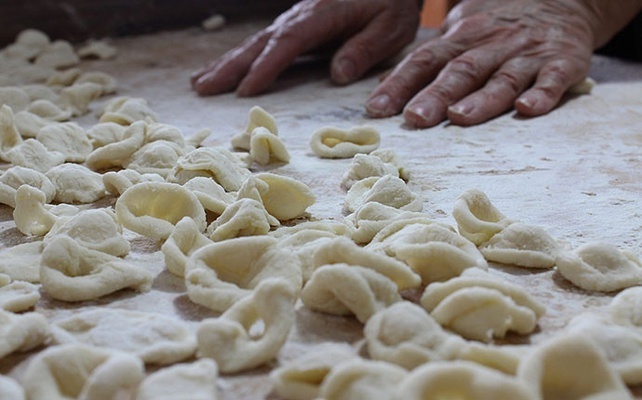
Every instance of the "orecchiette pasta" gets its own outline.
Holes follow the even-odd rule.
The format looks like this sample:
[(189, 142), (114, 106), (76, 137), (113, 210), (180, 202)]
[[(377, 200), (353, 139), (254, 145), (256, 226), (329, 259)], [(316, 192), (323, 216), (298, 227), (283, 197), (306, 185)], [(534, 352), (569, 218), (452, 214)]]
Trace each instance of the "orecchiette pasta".
[(466, 346), (465, 341), (458, 336), (447, 332), (423, 308), (408, 301), (402, 301), (376, 313), (369, 319), (364, 328), (364, 334), (369, 355), (372, 359), (390, 362), (411, 370), (428, 362), (456, 359), (458, 355)]
[(48, 203), (52, 201), (56, 192), (56, 188), (47, 176), (42, 173), (32, 169), (18, 166), (14, 166), (5, 171), (0, 177), (0, 202), (15, 208), (15, 198), (18, 188), (23, 185), (31, 186), (41, 191), (45, 196), (44, 202)]
[(313, 133), (310, 139), (310, 146), (313, 152), (319, 156), (325, 158), (349, 158), (359, 153), (369, 153), (377, 149), (380, 144), (380, 134), (374, 127), (365, 125), (352, 128), (348, 130), (332, 127), (325, 127), (320, 129)]
[(279, 221), (268, 213), (262, 203), (251, 199), (240, 199), (228, 206), (220, 216), (207, 227), (207, 234), (209, 238), (215, 241), (220, 241), (238, 237), (249, 236), (264, 235), (268, 233), (271, 226), (280, 226)]
[(135, 400), (156, 400), (160, 399), (169, 400), (183, 400), (187, 394), (190, 400), (218, 400), (216, 381), (218, 374), (218, 366), (213, 360), (207, 359), (201, 359), (192, 363), (175, 365), (150, 374), (143, 380), (137, 390)]
[[(39, 116), (27, 111), (20, 111), (15, 114), (14, 119), (15, 126), (23, 138), (35, 138), (40, 130), (46, 126), (56, 124), (56, 122)], [(0, 133), (3, 131), (0, 127)], [(2, 156), (1, 152), (0, 156)]]
[(116, 48), (110, 45), (106, 42), (102, 40), (91, 40), (77, 50), (78, 56), (82, 58), (97, 58), (103, 60), (114, 58), (118, 52)]
[(213, 179), (208, 177), (194, 177), (184, 184), (183, 186), (195, 194), (203, 206), (205, 210), (209, 211), (217, 215), (221, 215), (230, 204), (234, 203), (234, 195), (225, 191), (224, 188)]
[(232, 146), (239, 149), (250, 151), (251, 147), (251, 137), (252, 133), (256, 128), (261, 127), (266, 129), (275, 136), (278, 135), (278, 128), (274, 117), (262, 108), (258, 106), (255, 106), (250, 109), (248, 123), (244, 131), (241, 133), (232, 137), (231, 142)]
[(210, 239), (203, 235), (192, 218), (185, 217), (177, 223), (173, 231), (166, 241), (162, 245), (161, 250), (164, 256), (165, 264), (168, 270), (175, 275), (183, 277), (185, 273), (185, 266), (190, 255), (200, 248), (212, 243)]
[(71, 86), (78, 77), (82, 72), (80, 68), (68, 68), (63, 70), (57, 71), (46, 80), (46, 85), (57, 88)]
[(50, 334), (49, 327), (46, 317), (40, 314), (35, 312), (23, 314), (15, 314), (11, 312), (0, 310), (0, 359), (14, 352), (24, 352), (33, 349), (42, 344), (48, 339)]
[(103, 72), (97, 71), (83, 72), (74, 82), (74, 84), (92, 83), (101, 86), (101, 95), (112, 94), (117, 91), (117, 82), (114, 77), (110, 75)]
[(408, 371), (396, 365), (384, 362), (367, 360), (356, 358), (344, 362), (338, 365), (329, 372), (321, 386), (320, 394), (322, 399), (331, 400), (372, 399), (391, 400), (396, 399), (397, 392), (401, 382), (407, 377)]
[(385, 175), (389, 175), (397, 177), (399, 176), (399, 171), (395, 165), (385, 163), (382, 159), (371, 154), (356, 154), (353, 159), (349, 168), (343, 176), (341, 184), (344, 188), (349, 189), (353, 186), (353, 184), (363, 179), (373, 177), (380, 177)]
[(4, 283), (0, 282), (0, 309), (13, 312), (21, 312), (27, 310), (36, 305), (40, 298), (40, 295), (38, 286), (25, 281), (16, 281), (9, 283)]
[(83, 83), (75, 83), (71, 86), (65, 88), (61, 91), (58, 102), (61, 107), (71, 111), (73, 116), (81, 116), (87, 113), (89, 104), (103, 94), (103, 89), (101, 85), (91, 82), (87, 82)]
[(0, 375), (0, 398), (7, 400), (25, 400), (25, 394), (24, 390), (20, 384), (14, 379), (4, 375)]
[(64, 319), (55, 321), (52, 326), (52, 332), (55, 342), (60, 344), (78, 342), (89, 345), (123, 351), (138, 356), (146, 363), (150, 364), (169, 365), (183, 360), (193, 355), (196, 350), (196, 338), (184, 321), (158, 314), (126, 310), (106, 309), (94, 309), (76, 313), (72, 316)]
[(529, 386), (537, 398), (545, 400), (554, 400), (566, 398), (583, 399), (631, 399), (630, 393), (620, 377), (610, 368), (604, 355), (594, 343), (581, 334), (561, 334), (538, 346), (526, 355), (522, 360), (519, 366), (517, 376)]
[(20, 145), (23, 141), (22, 137), (14, 121), (14, 115), (11, 107), (5, 104), (0, 107), (0, 158), (5, 161), (8, 161), (6, 154), (8, 151)]
[(71, 111), (61, 109), (58, 105), (53, 102), (49, 100), (42, 99), (38, 99), (30, 103), (27, 109), (27, 111), (31, 113), (50, 120), (60, 122), (64, 121), (68, 121), (71, 117)]
[(4, 86), (0, 88), (0, 104), (9, 108), (13, 111), (16, 112), (24, 110), (29, 106), (30, 102), (29, 96), (22, 88), (15, 86)]
[[(251, 295), (237, 302), (217, 319), (207, 319), (201, 322), (197, 332), (199, 357), (208, 357), (214, 359), (222, 372), (231, 373), (238, 372), (254, 368), (267, 362), (276, 356), (285, 342), (295, 320), (295, 313), (294, 304), (296, 300), (296, 292), (289, 283), (278, 278), (265, 280), (258, 285)], [(258, 323), (263, 323), (262, 331), (258, 334), (252, 332), (252, 327)]]
[(530, 268), (551, 268), (555, 266), (555, 260), (557, 256), (562, 250), (562, 246), (543, 229), (536, 226), (519, 223), (514, 223), (509, 225), (493, 236), (486, 242), (480, 246), (480, 251), (488, 261), (490, 261)]
[(368, 202), (356, 209), (355, 212), (346, 217), (343, 221), (348, 225), (355, 228), (352, 238), (356, 243), (363, 244), (368, 244), (375, 236), (380, 231), (392, 223), (396, 221), (418, 218), (430, 219), (426, 214), (419, 212), (403, 211), (393, 207), (376, 202)]
[(276, 218), (282, 221), (288, 220), (300, 217), (304, 214), (307, 208), (314, 204), (316, 199), (310, 188), (303, 183), (291, 178), (269, 173), (255, 174), (255, 178), (268, 184), (266, 192), (260, 192), (261, 200), (267, 211)]
[(13, 280), (20, 281), (24, 281), (34, 283), (40, 283), (40, 264), (43, 247), (41, 241), (36, 241), (16, 245), (2, 252), (0, 259), (0, 273), (10, 276)]
[(322, 345), (308, 353), (294, 360), (273, 370), (270, 374), (270, 378), (278, 395), (287, 400), (311, 400), (319, 398), (321, 385), (326, 377), (333, 367), (357, 356), (348, 346), (333, 345)]
[(157, 174), (141, 174), (133, 170), (128, 169), (124, 169), (117, 172), (113, 171), (109, 171), (103, 175), (103, 182), (107, 193), (117, 196), (121, 195), (129, 188), (135, 184), (143, 182), (163, 182), (165, 181), (163, 177)]
[(119, 391), (132, 390), (144, 377), (144, 367), (142, 362), (138, 357), (122, 352), (75, 343), (52, 347), (40, 353), (31, 361), (24, 374), (23, 384), (29, 400), (46, 400), (70, 398), (75, 399), (114, 399)]
[(332, 264), (317, 268), (303, 289), (300, 297), (304, 304), (310, 309), (336, 315), (354, 315), (360, 322), (364, 323), (375, 313), (401, 300), (396, 284), (387, 277), (371, 269), (359, 266), (352, 266), (345, 264)]
[(9, 162), (15, 166), (20, 166), (32, 169), (44, 173), (56, 166), (64, 163), (66, 158), (64, 154), (56, 151), (50, 151), (40, 142), (35, 139), (29, 138), (6, 152), (5, 157)]
[(216, 147), (202, 147), (191, 151), (177, 160), (177, 164), (172, 170), (167, 178), (168, 181), (183, 184), (194, 177), (199, 176), (211, 177), (227, 191), (236, 191), (240, 189), (246, 178), (250, 173), (239, 158), (232, 153), (222, 148)]
[(278, 277), (289, 284), (293, 291), (298, 292), (302, 285), (302, 279), (299, 258), (286, 249), (280, 249), (277, 239), (264, 236), (257, 236), (232, 239), (204, 246), (197, 250), (189, 257), (185, 266), (185, 279), (188, 295), (191, 300), (214, 310), (223, 311), (227, 309), (240, 299), (248, 296), (265, 279)]
[(102, 175), (91, 170), (81, 164), (65, 163), (51, 168), (44, 174), (49, 178), (56, 188), (56, 193), (54, 200), (63, 203), (79, 203), (83, 204), (92, 203), (106, 196), (106, 192)]
[(145, 236), (156, 239), (166, 239), (173, 231), (176, 224), (184, 217), (189, 217), (193, 219), (201, 231), (205, 229), (206, 223), (205, 212), (197, 197), (192, 192), (177, 184), (161, 182), (141, 182), (127, 189), (118, 199), (115, 206), (116, 214), (119, 222), (126, 228)]
[(27, 185), (24, 185), (18, 188), (15, 198), (16, 202), (16, 206), (13, 212), (14, 221), (18, 230), (25, 235), (32, 236), (43, 236), (50, 230), (58, 218), (45, 208), (45, 202), (46, 198), (44, 193), (38, 189)]
[(33, 62), (37, 65), (44, 66), (52, 68), (61, 69), (78, 65), (80, 61), (73, 48), (69, 42), (62, 40), (57, 40), (48, 44), (37, 56)]
[(556, 258), (557, 270), (567, 279), (577, 286), (586, 290), (605, 292), (620, 290), (625, 288), (642, 284), (642, 263), (638, 256), (628, 251), (618, 249), (616, 246), (602, 242), (592, 242), (581, 246), (570, 252), (564, 252)]
[(490, 201), (486, 194), (474, 188), (463, 193), (457, 200), (453, 208), (452, 214), (458, 225), (459, 233), (477, 245), (480, 245), (487, 241), (494, 235), (506, 227), (513, 222), (503, 215)]
[(257, 127), (252, 132), (250, 140), (250, 149), (249, 151), (253, 161), (254, 161), (261, 165), (266, 165), (272, 162), (279, 162), (286, 163), (290, 161), (290, 156), (284, 144), (279, 137), (275, 135), (269, 130), (263, 127)]
[(423, 207), (423, 203), (421, 199), (417, 194), (413, 193), (405, 182), (399, 178), (391, 175), (386, 175), (382, 177), (372, 177), (361, 180), (354, 184), (347, 193), (345, 197), (345, 206), (349, 212), (353, 212), (363, 205), (369, 202), (376, 202), (406, 211), (421, 211)]
[(112, 142), (96, 148), (86, 157), (85, 165), (94, 170), (99, 170), (114, 167), (123, 167), (130, 161), (131, 157), (137, 150), (143, 146), (145, 139), (145, 134), (146, 124), (142, 121), (138, 121), (133, 123), (126, 128), (122, 134), (122, 138), (118, 141)]
[(143, 145), (143, 146), (134, 152), (124, 166), (129, 169), (134, 170), (142, 174), (149, 173), (154, 173), (166, 177), (176, 163), (179, 157), (183, 156), (186, 153), (183, 147), (173, 142), (165, 140), (156, 140)]
[(153, 121), (157, 121), (157, 115), (151, 110), (146, 99), (141, 98), (119, 97), (112, 100), (105, 106), (104, 111), (100, 116), (99, 122), (112, 122), (123, 125), (130, 125), (137, 121), (144, 121), (149, 118)]
[(108, 144), (117, 142), (123, 139), (127, 127), (111, 122), (104, 123), (97, 123), (87, 130), (87, 135), (91, 142), (94, 149), (104, 146)]
[(539, 398), (523, 382), (516, 378), (471, 362), (461, 361), (435, 362), (427, 363), (411, 372), (407, 379), (402, 383), (399, 393), (399, 398), (410, 400), (452, 398), (471, 400), (484, 400), (488, 399), (501, 400), (534, 400)]
[(64, 235), (53, 239), (43, 250), (40, 268), (40, 277), (43, 289), (52, 297), (59, 300), (71, 302), (88, 300), (92, 300), (125, 288), (132, 288), (141, 291), (146, 291), (150, 289), (153, 276), (151, 272), (143, 268), (129, 263), (117, 257), (95, 250), (84, 248), (73, 239)]

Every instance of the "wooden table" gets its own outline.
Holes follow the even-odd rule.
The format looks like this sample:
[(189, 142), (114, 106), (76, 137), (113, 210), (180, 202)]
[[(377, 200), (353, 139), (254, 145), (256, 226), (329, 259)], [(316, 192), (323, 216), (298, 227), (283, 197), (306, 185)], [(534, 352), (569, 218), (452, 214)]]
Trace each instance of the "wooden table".
[[(202, 128), (211, 128), (214, 133), (205, 144), (230, 147), (230, 137), (244, 129), (250, 107), (259, 104), (276, 118), (281, 136), (292, 157), (289, 164), (266, 170), (295, 178), (311, 186), (318, 200), (309, 210), (311, 218), (341, 220), (346, 215), (343, 210), (344, 191), (339, 184), (351, 161), (318, 159), (309, 149), (310, 134), (327, 124), (346, 128), (369, 123), (382, 133), (382, 147), (393, 149), (405, 162), (411, 174), (410, 188), (423, 196), (425, 213), (452, 225), (451, 209), (457, 197), (467, 189), (480, 188), (506, 216), (545, 228), (552, 235), (575, 246), (600, 239), (642, 255), (642, 66), (596, 56), (590, 74), (598, 83), (591, 94), (567, 98), (562, 105), (544, 117), (523, 120), (511, 112), (479, 126), (463, 128), (445, 123), (427, 130), (407, 130), (400, 116), (378, 120), (367, 119), (362, 106), (377, 82), (376, 74), (348, 87), (336, 87), (328, 80), (326, 65), (314, 64), (301, 65), (287, 72), (268, 94), (251, 98), (238, 98), (233, 94), (204, 98), (196, 96), (189, 87), (189, 74), (257, 29), (261, 23), (231, 25), (221, 32), (205, 33), (198, 28), (113, 40), (120, 53), (116, 60), (86, 62), (82, 68), (108, 72), (119, 80), (119, 95), (147, 98), (163, 123), (173, 124), (188, 135)], [(129, 259), (147, 265), (158, 274), (151, 292), (134, 296), (128, 292), (111, 295), (90, 304), (65, 304), (44, 297), (35, 309), (55, 319), (90, 306), (134, 309), (175, 315), (194, 324), (213, 313), (188, 301), (182, 281), (165, 271), (158, 243), (135, 237)], [(598, 309), (608, 303), (613, 295), (588, 293), (574, 287), (553, 271), (533, 272), (498, 266), (492, 272), (527, 287), (530, 292), (547, 305), (547, 313), (540, 321), (539, 330), (525, 341), (535, 343), (560, 330), (570, 318), (584, 311)], [(278, 358), (284, 363), (324, 341), (343, 342), (356, 347), (363, 346), (362, 325), (353, 319), (322, 315), (299, 307), (295, 330)], [(219, 378), (222, 399), (276, 398), (266, 376), (269, 366), (247, 373)], [(14, 227), (8, 207), (3, 207), (0, 240), (4, 247), (26, 241)], [(19, 375), (29, 355), (15, 355), (0, 361), (0, 372)], [(80, 120), (88, 126), (96, 122), (92, 115)], [(100, 107), (100, 100), (92, 108)]]

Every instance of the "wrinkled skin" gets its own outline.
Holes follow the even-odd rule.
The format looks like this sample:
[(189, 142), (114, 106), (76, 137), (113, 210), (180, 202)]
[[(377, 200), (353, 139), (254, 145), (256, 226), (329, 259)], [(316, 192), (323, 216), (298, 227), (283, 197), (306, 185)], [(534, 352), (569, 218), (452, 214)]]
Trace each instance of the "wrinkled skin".
[[(566, 90), (586, 77), (593, 50), (604, 44), (642, 9), (642, 0), (611, 1), (593, 0), (463, 0), (449, 14), (439, 36), (420, 45), (385, 77), (366, 102), (366, 111), (373, 118), (387, 117), (401, 113), (409, 126), (419, 128), (431, 127), (447, 119), (458, 125), (478, 124), (512, 109), (525, 116), (541, 116), (555, 107)], [(398, 52), (413, 40), (418, 24), (419, 9), (416, 0), (304, 0), (282, 15), (271, 25), (191, 76), (193, 88), (201, 95), (215, 94), (235, 90), (241, 96), (255, 95), (263, 91), (300, 55), (312, 52), (328, 44), (342, 42), (331, 61), (331, 77), (337, 84), (348, 84), (358, 79), (375, 66)]]

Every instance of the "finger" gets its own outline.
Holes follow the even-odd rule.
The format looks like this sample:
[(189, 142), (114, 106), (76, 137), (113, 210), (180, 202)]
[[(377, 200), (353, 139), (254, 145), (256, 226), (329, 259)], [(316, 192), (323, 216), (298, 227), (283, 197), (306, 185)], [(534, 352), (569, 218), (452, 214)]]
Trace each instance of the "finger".
[(372, 93), (366, 103), (366, 111), (369, 116), (377, 118), (387, 117), (398, 114), (412, 97), (433, 80), (448, 61), (459, 54), (461, 50), (451, 42), (440, 39), (436, 39), (421, 46), (405, 57), (395, 69), (388, 74), (383, 81)]
[(541, 69), (533, 86), (519, 97), (515, 103), (516, 110), (521, 114), (527, 116), (538, 116), (549, 112), (558, 104), (562, 96), (568, 88), (584, 79), (588, 72), (589, 65), (585, 62), (572, 59), (558, 59), (547, 63)]
[(488, 79), (514, 52), (516, 47), (500, 43), (476, 48), (468, 51), (450, 61), (431, 84), (416, 95), (406, 106), (404, 110), (405, 121), (412, 127), (423, 128), (434, 126), (446, 118), (448, 107), (481, 87)]
[(264, 30), (245, 41), (241, 46), (226, 53), (219, 60), (209, 64), (200, 70), (195, 72), (192, 77), (193, 87), (199, 95), (209, 95), (222, 93), (230, 91), (237, 87), (250, 68), (254, 61), (261, 53), (270, 38), (271, 32), (268, 30)]
[(362, 30), (349, 39), (336, 53), (331, 64), (331, 79), (338, 84), (347, 84), (353, 82), (361, 77), (375, 65), (396, 54), (405, 46), (414, 40), (418, 23), (418, 14), (407, 14), (406, 20), (401, 22), (392, 15), (381, 13)]
[(448, 119), (453, 123), (459, 125), (472, 125), (480, 123), (503, 113), (512, 108), (516, 99), (535, 79), (539, 67), (533, 59), (520, 57), (509, 60), (496, 71), (483, 88), (464, 98), (448, 108), (447, 113)]

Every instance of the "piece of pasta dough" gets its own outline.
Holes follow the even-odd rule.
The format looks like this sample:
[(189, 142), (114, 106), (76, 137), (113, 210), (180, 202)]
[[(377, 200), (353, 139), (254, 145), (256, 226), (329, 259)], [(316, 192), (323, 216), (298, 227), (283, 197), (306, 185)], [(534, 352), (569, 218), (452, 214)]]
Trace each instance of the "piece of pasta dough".
[(241, 299), (250, 295), (263, 280), (270, 278), (279, 278), (288, 284), (294, 292), (298, 293), (302, 285), (302, 277), (299, 258), (286, 249), (278, 247), (278, 240), (267, 236), (257, 236), (232, 239), (207, 245), (195, 251), (188, 259), (185, 265), (185, 281), (189, 298), (196, 303), (217, 311), (224, 311)]
[(193, 219), (201, 231), (205, 231), (206, 225), (205, 210), (196, 196), (181, 185), (163, 182), (141, 182), (127, 189), (118, 199), (115, 205), (116, 217), (123, 227), (150, 238), (162, 240), (167, 239), (173, 231), (176, 224), (184, 217), (189, 217)]
[(280, 137), (273, 134), (269, 129), (262, 127), (257, 127), (252, 131), (250, 139), (250, 155), (253, 161), (261, 165), (267, 165), (273, 162), (288, 163), (290, 159), (290, 155)]
[(420, 212), (423, 207), (423, 202), (419, 195), (413, 192), (404, 181), (397, 177), (390, 175), (385, 175), (381, 177), (374, 177), (366, 178), (354, 184), (347, 193), (345, 197), (345, 207), (349, 212), (353, 212), (363, 205), (370, 202), (376, 202), (402, 210)]
[(130, 288), (144, 292), (150, 289), (153, 278), (153, 274), (145, 268), (132, 264), (119, 258), (103, 252), (86, 248), (81, 245), (69, 236), (63, 235), (51, 241), (45, 248), (42, 254), (40, 269), (40, 278), (43, 290), (55, 299), (70, 302), (92, 300), (125, 288)]
[[(37, 99), (39, 100), (32, 101), (27, 108), (27, 111), (31, 113), (50, 120), (59, 122), (66, 121), (70, 119), (72, 115), (71, 111), (63, 109), (53, 102), (49, 100), (43, 99)], [(52, 124), (48, 126), (55, 126), (59, 124)]]
[(127, 127), (113, 122), (108, 122), (104, 123), (98, 123), (90, 127), (87, 131), (88, 137), (94, 149), (104, 146), (108, 144), (117, 142), (123, 139)]
[(16, 193), (20, 186), (25, 185), (31, 186), (41, 191), (45, 196), (44, 203), (49, 203), (54, 199), (56, 192), (56, 188), (49, 178), (45, 174), (29, 168), (14, 166), (6, 170), (0, 177), (0, 201), (5, 204), (15, 208), (15, 199)]
[(303, 216), (307, 209), (315, 203), (316, 197), (310, 188), (305, 184), (292, 178), (269, 173), (260, 173), (255, 175), (256, 179), (267, 184), (267, 189), (260, 194), (262, 202), (268, 212), (280, 221), (284, 221), (294, 219)]
[(176, 143), (165, 140), (157, 140), (145, 144), (133, 153), (128, 161), (125, 165), (126, 168), (134, 170), (143, 174), (152, 173), (167, 177), (179, 158), (187, 152), (184, 147)]
[(25, 140), (13, 148), (6, 152), (6, 160), (15, 166), (20, 166), (36, 170), (43, 173), (47, 172), (56, 166), (64, 163), (66, 158), (64, 154), (56, 151), (50, 151), (41, 143), (35, 139), (30, 139)]
[(214, 241), (221, 241), (241, 237), (266, 235), (270, 230), (272, 226), (279, 226), (280, 222), (274, 217), (269, 214), (261, 202), (246, 198), (240, 199), (228, 206), (220, 216), (208, 226), (206, 233), (209, 238)]
[(103, 182), (106, 192), (117, 197), (121, 195), (130, 187), (137, 183), (146, 182), (165, 182), (165, 179), (161, 176), (157, 174), (141, 174), (136, 171), (127, 169), (116, 171), (109, 171), (103, 175)]
[(313, 310), (335, 315), (354, 315), (360, 322), (364, 323), (375, 313), (393, 304), (402, 300), (396, 284), (389, 278), (369, 268), (340, 263), (326, 265), (316, 269), (312, 276), (303, 288), (300, 297), (304, 305)]
[(113, 122), (122, 125), (130, 125), (137, 121), (144, 121), (148, 119), (155, 121), (158, 119), (156, 114), (151, 109), (146, 99), (140, 98), (133, 98), (124, 96), (115, 98), (108, 102), (99, 116), (99, 122)]
[(369, 356), (373, 359), (393, 363), (410, 370), (429, 362), (456, 359), (461, 351), (465, 346), (465, 341), (458, 336), (444, 330), (438, 322), (433, 319), (425, 309), (408, 301), (402, 301), (376, 313), (369, 319), (364, 328), (364, 334)]
[[(263, 280), (256, 288), (251, 295), (238, 301), (218, 318), (204, 319), (200, 324), (197, 332), (198, 346), (197, 356), (214, 358), (222, 372), (229, 373), (244, 371), (257, 367), (275, 358), (286, 340), (295, 321), (295, 310), (296, 292), (289, 282), (278, 278)], [(253, 326), (261, 326), (260, 332), (253, 330)]]
[(542, 228), (533, 225), (529, 225), (522, 223), (514, 223), (509, 225), (493, 236), (486, 242), (480, 246), (480, 250), (484, 257), (489, 261), (529, 268), (550, 268), (554, 267), (556, 258), (563, 249), (562, 245), (552, 237)]
[(167, 178), (168, 181), (183, 184), (194, 177), (199, 176), (211, 177), (227, 191), (235, 191), (239, 190), (250, 172), (240, 159), (235, 155), (226, 149), (218, 147), (202, 147), (191, 151), (177, 160), (176, 165), (170, 172)]
[(0, 375), (0, 397), (4, 400), (26, 400), (25, 392), (22, 386), (14, 379), (4, 375)]
[(356, 209), (355, 212), (349, 215), (344, 219), (344, 223), (353, 228), (354, 232), (352, 238), (357, 244), (368, 244), (375, 236), (380, 231), (386, 227), (397, 221), (418, 218), (430, 219), (425, 213), (399, 210), (399, 209), (376, 202), (368, 202)]
[(0, 360), (6, 356), (14, 352), (25, 352), (33, 349), (43, 344), (49, 339), (50, 331), (47, 319), (41, 314), (34, 312), (22, 314), (15, 314), (11, 312), (0, 310)]
[(78, 56), (82, 58), (97, 58), (102, 60), (111, 59), (117, 56), (118, 50), (105, 41), (103, 40), (90, 40), (76, 51)]
[(477, 189), (472, 189), (464, 192), (456, 201), (453, 208), (452, 214), (457, 223), (460, 234), (479, 246), (513, 222), (501, 213), (491, 202), (485, 193)]
[(218, 376), (218, 366), (213, 360), (207, 359), (201, 359), (188, 364), (180, 364), (165, 368), (149, 375), (143, 380), (137, 390), (135, 400), (184, 400), (188, 395), (190, 400), (218, 400), (218, 393), (216, 385), (216, 380)]
[(184, 277), (185, 273), (185, 266), (190, 255), (199, 249), (213, 242), (203, 234), (193, 219), (189, 217), (185, 217), (177, 223), (171, 234), (161, 247), (167, 269), (176, 276)]
[(519, 366), (517, 375), (519, 379), (523, 381), (539, 399), (546, 400), (571, 399), (602, 399), (617, 400), (631, 399), (631, 395), (623, 381), (608, 364), (604, 354), (592, 341), (582, 334), (560, 334), (537, 346), (524, 357)]
[(527, 344), (521, 345), (514, 345), (506, 344), (498, 345), (475, 342), (469, 342), (461, 350), (458, 356), (458, 360), (470, 361), (493, 369), (509, 375), (516, 375), (519, 364), (526, 354), (531, 350), (532, 346)]
[(89, 71), (81, 74), (74, 82), (74, 84), (92, 83), (100, 86), (101, 90), (101, 95), (104, 95), (116, 93), (118, 85), (116, 79), (112, 76), (106, 73), (98, 71)]
[(380, 177), (386, 175), (391, 175), (399, 178), (399, 167), (396, 165), (391, 163), (387, 163), (381, 158), (373, 154), (356, 154), (353, 159), (348, 169), (344, 174), (340, 185), (348, 190), (357, 182), (363, 179), (373, 177)]
[(0, 107), (0, 156), (3, 161), (8, 161), (6, 153), (18, 146), (24, 141), (15, 123), (14, 114), (12, 108), (5, 104)]
[(60, 69), (71, 67), (78, 65), (80, 61), (74, 50), (72, 45), (68, 42), (63, 40), (57, 40), (48, 44), (37, 56), (33, 62), (37, 65)]
[(30, 362), (26, 369), (22, 381), (29, 400), (78, 399), (115, 399), (119, 392), (134, 389), (144, 377), (144, 366), (141, 360), (136, 356), (119, 351), (95, 347), (78, 343), (70, 344), (51, 347), (37, 354)]
[(432, 282), (444, 281), (459, 275), (469, 268), (476, 268), (487, 269), (487, 264), (483, 256), (472, 242), (454, 232), (450, 227), (424, 218), (395, 221), (377, 234), (366, 248), (376, 252), (382, 252), (405, 263), (420, 276), (423, 283), (428, 284)]
[(35, 306), (41, 297), (38, 286), (28, 282), (20, 281), (16, 281), (12, 282), (0, 282), (0, 309), (2, 310), (14, 312), (20, 312), (25, 311)]
[(381, 140), (379, 132), (372, 126), (365, 125), (351, 128), (346, 130), (334, 127), (324, 127), (314, 132), (310, 139), (310, 146), (313, 152), (320, 157), (325, 158), (349, 158), (360, 153), (370, 153), (378, 148)]
[(9, 248), (1, 253), (0, 262), (0, 273), (10, 276), (12, 280), (36, 283), (40, 283), (40, 265), (42, 252), (43, 248), (42, 241), (35, 241), (16, 245)]
[(16, 204), (13, 214), (14, 221), (18, 230), (23, 234), (29, 236), (42, 236), (49, 232), (58, 218), (46, 209), (45, 205), (46, 197), (44, 193), (38, 189), (27, 185), (24, 185), (18, 188), (15, 198)]
[(406, 400), (443, 399), (449, 398), (467, 400), (534, 400), (539, 399), (528, 387), (525, 383), (513, 377), (475, 363), (464, 361), (439, 361), (427, 363), (413, 370), (403, 382), (399, 391), (398, 397)]
[[(102, 170), (116, 167), (123, 168), (130, 160), (132, 155), (143, 146), (145, 139), (146, 123), (143, 121), (138, 121), (130, 125), (122, 132), (122, 136), (119, 140), (107, 143), (95, 148), (86, 158), (85, 165), (92, 170)], [(105, 138), (100, 139), (105, 141)]]
[(95, 202), (106, 196), (106, 192), (103, 180), (102, 175), (91, 170), (83, 165), (70, 163), (65, 163), (52, 168), (44, 174), (49, 178), (56, 188), (56, 193), (54, 200), (62, 203), (81, 204), (86, 204)]
[(278, 134), (278, 129), (276, 121), (273, 116), (264, 109), (259, 106), (253, 106), (249, 111), (248, 122), (243, 132), (240, 133), (232, 137), (231, 143), (234, 148), (250, 151), (251, 147), (251, 136), (253, 131), (257, 128), (261, 127), (266, 129), (276, 137)]
[(194, 177), (184, 184), (183, 186), (195, 194), (203, 206), (205, 210), (220, 216), (228, 206), (234, 203), (235, 199), (234, 195), (225, 191), (225, 189), (213, 179), (208, 177)]
[(557, 271), (565, 278), (580, 288), (591, 291), (608, 292), (619, 290), (642, 284), (642, 263), (638, 256), (629, 251), (619, 249), (614, 245), (603, 242), (590, 242), (568, 252), (561, 253), (556, 259)]
[(289, 400), (313, 400), (319, 398), (320, 394), (320, 388), (325, 378), (332, 369), (337, 365), (343, 362), (358, 357), (349, 346), (344, 346), (337, 344), (330, 344), (326, 343), (316, 347), (315, 349), (289, 362), (274, 369), (270, 373), (270, 379), (277, 394), (284, 399)]
[[(25, 110), (16, 113), (14, 117), (14, 123), (21, 136), (25, 139), (30, 138), (35, 138), (40, 130), (45, 127), (51, 125), (56, 124), (56, 122), (42, 117)], [(0, 151), (0, 156), (4, 158), (3, 153)], [(1, 127), (0, 132), (2, 132)]]
[(189, 326), (181, 320), (159, 314), (117, 309), (96, 308), (76, 313), (70, 317), (55, 321), (52, 325), (52, 332), (55, 342), (61, 344), (78, 342), (98, 347), (118, 350), (138, 356), (147, 364), (169, 365), (181, 361), (194, 355), (196, 348), (196, 339)]
[(322, 383), (320, 393), (321, 398), (328, 400), (370, 399), (391, 400), (397, 399), (397, 394), (400, 383), (409, 375), (406, 370), (396, 365), (384, 362), (354, 358), (338, 365), (331, 370)]
[(103, 94), (103, 88), (101, 85), (91, 82), (85, 82), (83, 83), (75, 83), (72, 85), (63, 89), (62, 90), (58, 99), (58, 104), (63, 108), (71, 111), (72, 115), (77, 117), (85, 115), (89, 109), (89, 104), (98, 98)]

